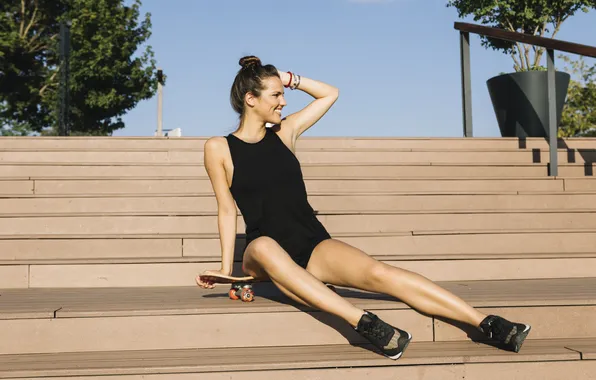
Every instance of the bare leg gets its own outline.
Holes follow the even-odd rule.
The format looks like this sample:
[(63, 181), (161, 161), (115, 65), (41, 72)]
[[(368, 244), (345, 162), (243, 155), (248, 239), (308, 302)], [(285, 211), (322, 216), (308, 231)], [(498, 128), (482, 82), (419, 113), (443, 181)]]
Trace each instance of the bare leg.
[(439, 316), (466, 323), (478, 327), (486, 316), (469, 305), (465, 301), (426, 278), (418, 274), (379, 262), (358, 249), (338, 240), (331, 239), (322, 242), (316, 248), (309, 263), (307, 270), (322, 281), (340, 286), (346, 286), (374, 292), (388, 294), (400, 299), (415, 309), (430, 315)]
[(260, 280), (271, 280), (276, 286), (278, 288), (287, 296), (296, 302), (311, 308), (313, 306), (306, 303), (306, 302), (291, 292), (287, 290), (284, 286), (270, 278), (263, 268), (256, 265), (252, 265), (250, 271), (248, 268), (244, 268), (245, 273), (254, 277)]
[(293, 299), (312, 307), (335, 315), (343, 319), (355, 328), (364, 312), (328, 288), (324, 283), (296, 264), (277, 242), (267, 237), (260, 237), (251, 242), (246, 250), (243, 265), (247, 273), (255, 277), (263, 277), (263, 272), (285, 293)]

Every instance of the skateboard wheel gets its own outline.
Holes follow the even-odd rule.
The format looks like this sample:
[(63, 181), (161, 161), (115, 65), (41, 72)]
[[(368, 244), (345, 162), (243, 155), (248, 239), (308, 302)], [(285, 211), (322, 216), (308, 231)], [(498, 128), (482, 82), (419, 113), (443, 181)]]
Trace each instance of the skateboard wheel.
[(243, 302), (252, 302), (254, 299), (254, 293), (252, 289), (248, 288), (243, 288), (241, 294), (241, 298)]
[(229, 298), (233, 300), (238, 300), (239, 298), (236, 294), (236, 290), (233, 286), (229, 291)]

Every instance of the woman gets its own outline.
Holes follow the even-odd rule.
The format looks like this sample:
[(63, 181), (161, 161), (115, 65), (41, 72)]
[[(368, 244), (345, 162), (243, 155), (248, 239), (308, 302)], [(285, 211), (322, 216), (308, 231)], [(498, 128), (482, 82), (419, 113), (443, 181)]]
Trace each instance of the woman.
[[(236, 131), (224, 137), (212, 137), (204, 145), (204, 163), (212, 184), (218, 204), (218, 223), (222, 253), (222, 268), (218, 271), (207, 271), (196, 279), (199, 285), (207, 289), (214, 286), (208, 275), (214, 272), (231, 275), (236, 234), (237, 203), (246, 224), (246, 243), (242, 268), (245, 273), (259, 279), (269, 279), (286, 295), (297, 302), (339, 316), (390, 358), (399, 359), (412, 338), (410, 334), (383, 321), (372, 313), (358, 308), (328, 288), (325, 283), (392, 295), (425, 314), (440, 316), (472, 325), (509, 350), (518, 352), (530, 329), (529, 325), (512, 323), (498, 316), (488, 316), (479, 312), (454, 295), (422, 276), (375, 260), (359, 249), (331, 237), (316, 217), (308, 202), (300, 165), (294, 153), (297, 139), (326, 113), (338, 98), (338, 89), (330, 85), (289, 72), (280, 72), (272, 65), (262, 65), (258, 57), (248, 56), (239, 60), (241, 67), (231, 89), (231, 105), (240, 116), (240, 125)], [(285, 105), (284, 88), (300, 89), (315, 99), (302, 110), (282, 119), (282, 110)], [(274, 125), (266, 128), (267, 122)]]

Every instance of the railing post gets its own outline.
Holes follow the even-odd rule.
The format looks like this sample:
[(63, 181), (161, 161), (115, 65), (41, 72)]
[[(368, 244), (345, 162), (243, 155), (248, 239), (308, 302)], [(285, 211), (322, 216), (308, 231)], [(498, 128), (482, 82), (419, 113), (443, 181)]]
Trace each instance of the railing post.
[(157, 130), (156, 135), (159, 137), (163, 137), (163, 70), (160, 68), (158, 68), (157, 75), (157, 86), (158, 102), (157, 117)]
[(462, 107), (463, 127), (464, 137), (473, 137), (472, 115), (471, 92), (471, 80), (470, 57), (469, 32), (460, 32), (460, 44), (461, 66), (462, 94)]
[(59, 101), (58, 118), (58, 131), (60, 136), (70, 136), (69, 109), (69, 83), (70, 69), (69, 65), (70, 49), (70, 33), (71, 21), (61, 22), (59, 34), (60, 41), (59, 48), (60, 74), (58, 100)]
[(547, 74), (548, 80), (547, 84), (548, 102), (548, 128), (550, 161), (549, 164), (549, 176), (558, 176), (558, 157), (557, 153), (558, 143), (557, 126), (556, 103), (556, 84), (555, 77), (554, 54), (554, 49), (547, 49)]

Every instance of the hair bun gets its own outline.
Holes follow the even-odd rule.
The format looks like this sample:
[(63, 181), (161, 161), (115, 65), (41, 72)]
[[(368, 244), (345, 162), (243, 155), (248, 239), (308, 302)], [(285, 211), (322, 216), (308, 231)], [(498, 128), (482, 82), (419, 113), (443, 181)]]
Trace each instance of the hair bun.
[(261, 62), (259, 58), (255, 56), (247, 56), (240, 59), (239, 63), (242, 67), (243, 68), (247, 68), (251, 66), (261, 66)]

